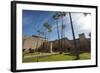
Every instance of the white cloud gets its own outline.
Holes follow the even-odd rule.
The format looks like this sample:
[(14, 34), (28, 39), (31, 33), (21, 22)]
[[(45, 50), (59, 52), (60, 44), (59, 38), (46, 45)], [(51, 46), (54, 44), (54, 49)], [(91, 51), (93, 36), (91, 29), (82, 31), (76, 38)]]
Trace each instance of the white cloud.
[(86, 30), (90, 31), (91, 29), (91, 16), (89, 15), (85, 16), (81, 16), (79, 20), (78, 19), (79, 25), (80, 25), (82, 30)]

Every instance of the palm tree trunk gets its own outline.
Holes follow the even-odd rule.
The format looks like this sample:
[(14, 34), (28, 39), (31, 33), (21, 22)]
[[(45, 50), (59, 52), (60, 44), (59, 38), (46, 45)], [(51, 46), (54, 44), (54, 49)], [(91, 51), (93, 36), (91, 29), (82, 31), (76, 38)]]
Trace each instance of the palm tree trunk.
[(63, 51), (63, 16), (61, 17), (62, 21), (61, 33), (61, 54)]
[(58, 20), (56, 21), (57, 25), (57, 29), (58, 39), (58, 48), (62, 49), (61, 48), (60, 40), (59, 29), (58, 24)]
[(37, 63), (38, 61), (38, 38), (37, 40), (36, 46), (37, 54)]
[(71, 13), (69, 11), (69, 14), (71, 26), (73, 38), (74, 43), (74, 47), (76, 56), (76, 60), (80, 59), (79, 54), (79, 50), (77, 48), (76, 43), (74, 30), (72, 20)]

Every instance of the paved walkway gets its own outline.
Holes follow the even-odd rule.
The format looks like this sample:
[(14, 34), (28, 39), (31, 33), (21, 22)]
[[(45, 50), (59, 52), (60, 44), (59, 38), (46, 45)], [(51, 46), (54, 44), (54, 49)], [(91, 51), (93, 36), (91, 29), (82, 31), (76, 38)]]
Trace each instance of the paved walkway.
[(43, 54), (41, 53), (37, 55), (32, 55), (24, 56), (24, 58), (33, 58), (40, 57), (41, 58), (42, 57), (46, 57), (51, 55), (55, 55), (59, 53), (51, 53)]

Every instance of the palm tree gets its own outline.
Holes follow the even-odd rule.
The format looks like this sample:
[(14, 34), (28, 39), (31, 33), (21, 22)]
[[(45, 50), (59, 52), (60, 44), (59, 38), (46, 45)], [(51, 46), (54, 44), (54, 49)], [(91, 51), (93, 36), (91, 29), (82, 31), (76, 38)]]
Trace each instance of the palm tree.
[[(43, 27), (47, 28), (46, 29), (47, 31), (49, 24), (48, 26), (48, 22), (45, 22), (43, 25)], [(47, 39), (46, 35), (47, 36), (46, 31), (45, 30), (45, 39)]]
[(43, 37), (42, 44), (42, 49), (44, 49), (44, 41), (45, 43), (44, 39), (45, 35), (44, 37), (45, 34), (42, 30), (41, 35)]
[(53, 27), (49, 24), (47, 23), (49, 22), (46, 22), (42, 25), (49, 31), (47, 32), (51, 32), (53, 30), (51, 28)]
[(90, 31), (89, 36), (91, 39), (91, 33)]
[[(38, 50), (38, 46), (39, 38), (37, 38), (36, 48), (37, 52), (37, 55), (39, 51)], [(37, 30), (38, 35), (40, 38), (40, 30)], [(37, 57), (37, 63), (38, 61), (38, 55)]]
[(60, 43), (60, 37), (58, 24), (59, 16), (58, 11), (57, 14), (56, 12), (54, 16), (53, 14), (53, 18), (56, 22), (57, 28), (58, 40), (58, 45), (61, 50)]
[(83, 13), (84, 16), (86, 16), (90, 14), (91, 13)]
[(69, 14), (70, 21), (72, 32), (74, 44), (75, 52), (76, 56), (76, 60), (80, 59), (79, 54), (79, 49), (77, 49), (76, 43), (74, 30), (73, 25), (71, 14), (69, 11)]
[(45, 33), (39, 30), (37, 30), (38, 34), (38, 36), (43, 38), (44, 34)]
[(63, 17), (66, 16), (66, 12), (58, 12), (58, 16), (60, 17), (62, 22), (61, 29), (61, 53), (63, 52), (63, 48), (64, 48), (63, 46), (64, 42), (63, 44), (63, 39), (64, 33), (63, 35), (65, 26), (63, 22)]
[[(47, 29), (48, 29), (49, 35), (49, 41), (50, 39), (50, 35), (52, 31), (52, 26), (48, 24), (49, 25)], [(52, 52), (51, 53), (52, 49), (53, 48), (50, 48), (52, 46), (51, 43), (53, 42), (48, 42), (49, 44), (50, 51), (51, 54)]]
[[(48, 24), (48, 22), (45, 22), (43, 25), (47, 30), (49, 33), (52, 32), (52, 26), (50, 24)], [(48, 44), (47, 44), (47, 47), (48, 47)], [(48, 42), (49, 43), (49, 42)]]
[[(39, 38), (44, 35), (44, 32), (42, 32), (39, 30), (37, 30), (38, 36)], [(37, 39), (36, 48), (38, 55), (39, 53), (40, 52), (38, 48), (39, 39)], [(37, 57), (37, 63), (38, 61), (38, 56)]]

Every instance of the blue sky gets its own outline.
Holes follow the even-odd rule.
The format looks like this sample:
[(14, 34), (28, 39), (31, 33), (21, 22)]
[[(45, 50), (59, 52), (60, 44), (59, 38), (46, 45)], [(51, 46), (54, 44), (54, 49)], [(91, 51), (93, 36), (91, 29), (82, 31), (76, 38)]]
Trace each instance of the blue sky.
[[(48, 38), (50, 39), (48, 40), (53, 40), (57, 39), (57, 34), (56, 23), (54, 19), (51, 17), (57, 12), (51, 11), (43, 11), (27, 10), (23, 10), (22, 23), (22, 29), (23, 35), (27, 36), (38, 35), (37, 30), (40, 30), (46, 33)], [(73, 24), (75, 33), (75, 37), (78, 38), (78, 34), (85, 33), (85, 34), (88, 39), (89, 36), (88, 35), (91, 31), (91, 14), (86, 15), (86, 16), (82, 13), (73, 13), (75, 12), (71, 13)], [(69, 15), (67, 12), (66, 15), (63, 19), (64, 21), (64, 25), (66, 26), (64, 30), (65, 31), (64, 36), (68, 38), (68, 39), (72, 39), (72, 33), (70, 23)], [(51, 33), (47, 33), (47, 31), (43, 26), (43, 25), (46, 21), (47, 22), (51, 25), (52, 25), (52, 31)], [(60, 18), (58, 22), (59, 28), (60, 34), (61, 32), (61, 20)]]

